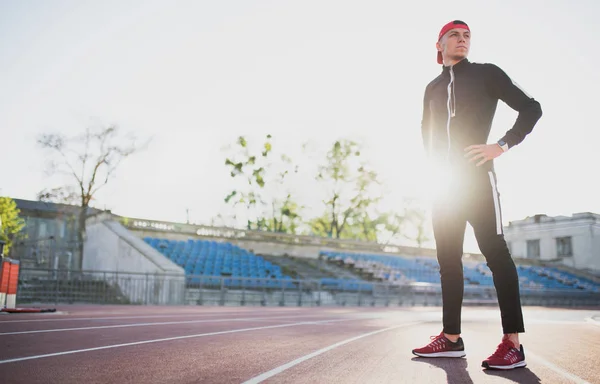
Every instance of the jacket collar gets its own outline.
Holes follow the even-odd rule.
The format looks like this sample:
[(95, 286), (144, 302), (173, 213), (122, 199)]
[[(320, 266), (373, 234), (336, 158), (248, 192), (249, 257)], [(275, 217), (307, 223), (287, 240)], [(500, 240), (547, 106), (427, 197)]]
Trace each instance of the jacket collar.
[(443, 73), (448, 73), (451, 67), (452, 67), (454, 72), (457, 72), (462, 70), (467, 67), (470, 62), (469, 62), (468, 58), (464, 58), (464, 59), (460, 61), (452, 66), (443, 66)]

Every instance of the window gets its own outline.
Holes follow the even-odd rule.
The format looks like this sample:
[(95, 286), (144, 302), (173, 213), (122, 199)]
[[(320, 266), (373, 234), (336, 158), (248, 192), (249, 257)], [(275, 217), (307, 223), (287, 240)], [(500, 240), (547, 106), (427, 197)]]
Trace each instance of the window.
[(540, 258), (540, 240), (538, 239), (536, 240), (527, 240), (527, 257), (530, 258)]
[(571, 237), (559, 237), (561, 238), (556, 238), (556, 242), (557, 254), (558, 257), (568, 257), (573, 256), (572, 250), (572, 246)]
[(38, 224), (38, 236), (39, 238), (43, 238), (47, 236), (47, 224), (45, 220), (40, 220)]

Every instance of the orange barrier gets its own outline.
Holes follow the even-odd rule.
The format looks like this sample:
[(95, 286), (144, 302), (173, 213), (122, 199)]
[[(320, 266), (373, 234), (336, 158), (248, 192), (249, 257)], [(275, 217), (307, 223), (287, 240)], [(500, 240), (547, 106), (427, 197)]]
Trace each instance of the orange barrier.
[(16, 296), (18, 287), (19, 277), (19, 272), (20, 268), (19, 261), (13, 259), (10, 265), (10, 269), (8, 285), (8, 289), (6, 301), (6, 308), (12, 309), (16, 307)]
[(18, 287), (19, 273), (19, 261), (6, 258), (2, 258), (0, 274), (0, 308), (7, 308), (11, 309), (16, 307), (16, 296)]
[(19, 280), (20, 264), (18, 260), (14, 260), (4, 257), (0, 257), (0, 312), (17, 313), (30, 313), (51, 312), (55, 312), (57, 309), (49, 308), (16, 308), (16, 298)]
[(10, 263), (9, 259), (5, 258), (0, 258), (0, 308), (3, 308), (5, 306), (6, 298), (8, 291), (9, 280), (10, 268)]

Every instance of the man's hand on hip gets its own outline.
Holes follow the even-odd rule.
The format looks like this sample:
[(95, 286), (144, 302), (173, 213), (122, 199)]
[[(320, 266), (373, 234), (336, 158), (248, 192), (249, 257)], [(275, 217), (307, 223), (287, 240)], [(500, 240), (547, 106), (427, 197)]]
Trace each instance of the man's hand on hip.
[(466, 148), (465, 149), (465, 157), (470, 157), (469, 162), (473, 162), (477, 160), (482, 159), (475, 166), (480, 166), (484, 164), (484, 163), (497, 157), (504, 153), (501, 147), (497, 144), (482, 144), (480, 145), (472, 145)]

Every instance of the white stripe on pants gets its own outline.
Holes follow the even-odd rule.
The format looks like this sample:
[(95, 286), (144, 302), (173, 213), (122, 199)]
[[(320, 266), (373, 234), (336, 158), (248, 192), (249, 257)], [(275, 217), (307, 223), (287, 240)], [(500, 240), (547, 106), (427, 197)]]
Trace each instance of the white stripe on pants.
[(499, 202), (499, 198), (496, 186), (496, 182), (493, 174), (490, 170), (488, 173), (492, 189), (494, 204), (495, 215), (496, 221), (496, 231), (498, 235), (503, 234), (503, 230)]

